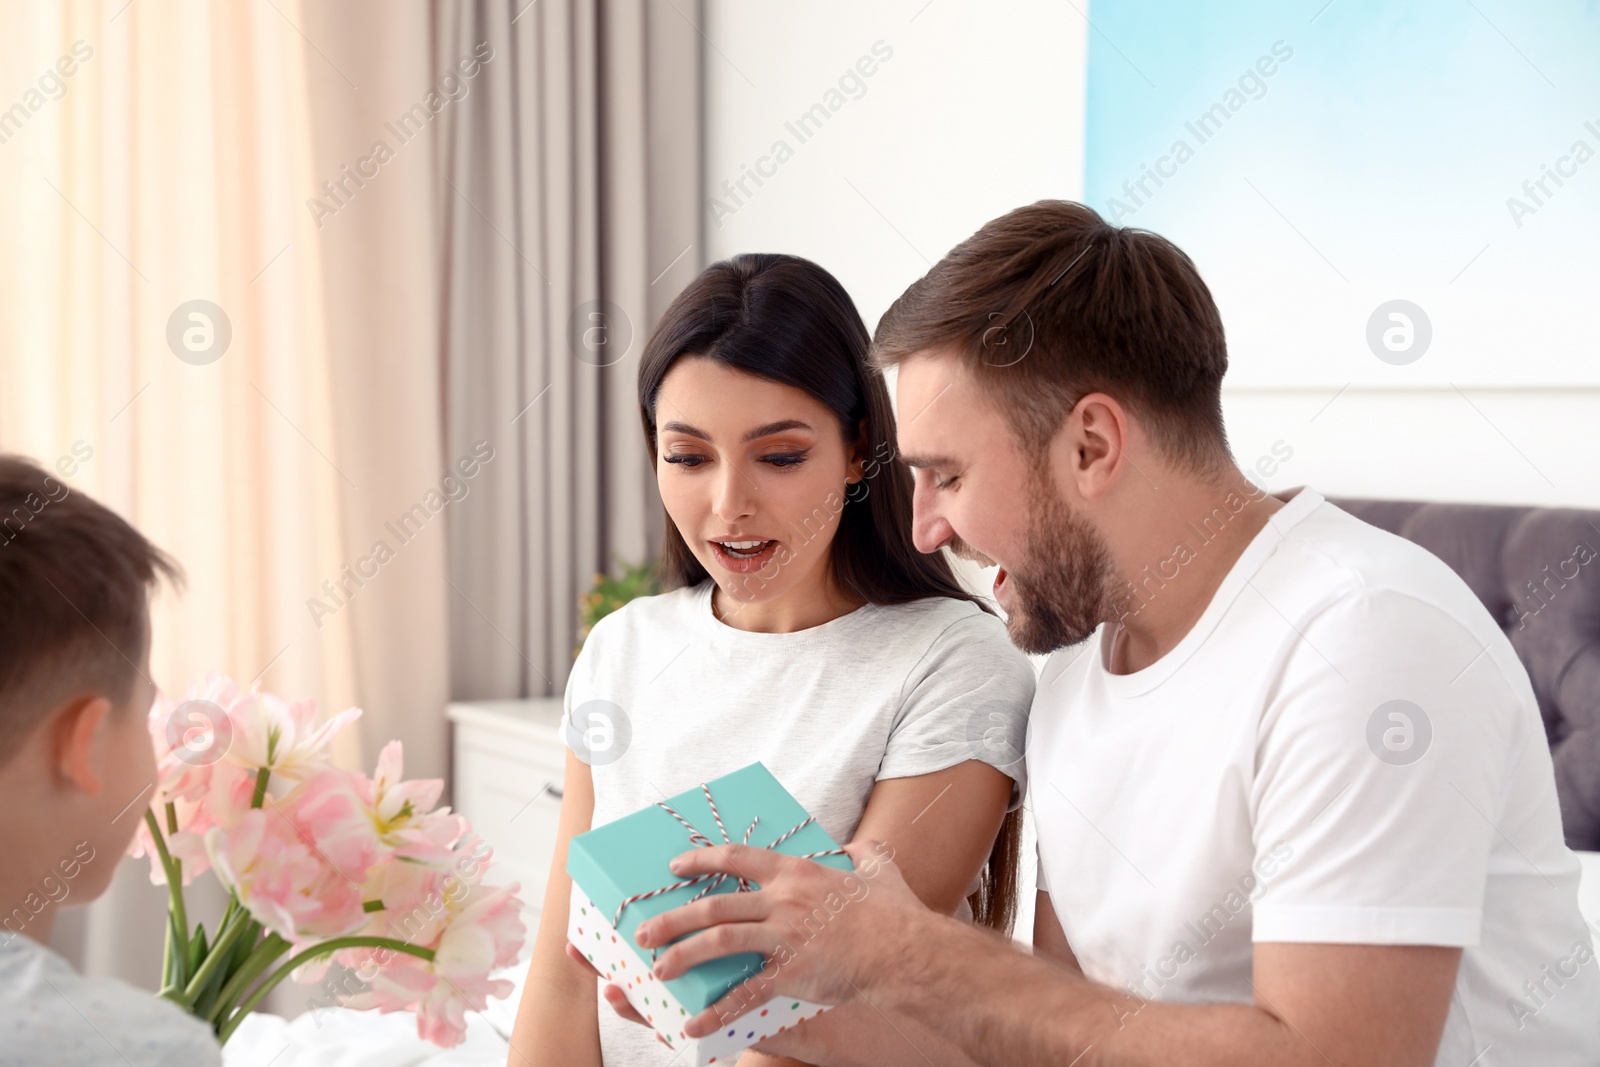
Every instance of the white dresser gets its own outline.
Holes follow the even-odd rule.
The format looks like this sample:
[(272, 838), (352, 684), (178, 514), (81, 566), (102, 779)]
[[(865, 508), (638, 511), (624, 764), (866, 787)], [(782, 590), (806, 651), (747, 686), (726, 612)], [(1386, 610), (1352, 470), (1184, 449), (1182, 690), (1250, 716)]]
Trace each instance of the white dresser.
[(561, 698), (449, 703), (446, 713), (453, 725), (453, 808), (469, 818), (475, 831), (494, 848), (495, 882), (519, 881), (529, 936), (523, 952), (531, 951), (555, 845), (562, 792), (566, 749), (560, 735)]

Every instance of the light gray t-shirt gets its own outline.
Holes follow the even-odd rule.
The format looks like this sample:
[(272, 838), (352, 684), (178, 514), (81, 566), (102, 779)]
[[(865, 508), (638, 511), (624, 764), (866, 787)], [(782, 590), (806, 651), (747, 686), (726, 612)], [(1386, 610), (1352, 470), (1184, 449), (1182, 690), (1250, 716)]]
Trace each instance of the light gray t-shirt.
[[(936, 596), (897, 606), (867, 605), (822, 625), (787, 634), (742, 631), (717, 619), (711, 610), (712, 581), (697, 586), (633, 600), (595, 625), (572, 668), (565, 694), (569, 744), (574, 732), (589, 735), (595, 750), (573, 749), (592, 768), (597, 826), (760, 760), (841, 845), (852, 839), (876, 781), (934, 773), (973, 759), (989, 763), (1014, 778), (1011, 808), (1019, 806), (1026, 787), (1022, 746), (1036, 679), (1031, 662), (1010, 643), (1003, 623), (971, 602)], [(600, 999), (601, 1040), (606, 1067), (638, 1067), (667, 1063), (673, 1054), (645, 1028), (623, 1021)]]
[(220, 1049), (208, 1026), (167, 1001), (119, 980), (86, 978), (56, 952), (27, 936), (0, 932), (0, 1062), (12, 1067), (99, 1067), (110, 1064), (138, 1067), (210, 1067), (221, 1064)]

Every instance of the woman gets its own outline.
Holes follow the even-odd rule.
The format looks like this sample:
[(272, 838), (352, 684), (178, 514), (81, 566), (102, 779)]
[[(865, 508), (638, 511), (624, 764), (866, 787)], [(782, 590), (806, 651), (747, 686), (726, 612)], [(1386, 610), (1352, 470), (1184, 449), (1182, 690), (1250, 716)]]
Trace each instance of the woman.
[[(566, 686), (569, 751), (558, 841), (510, 1059), (511, 1064), (665, 1065), (674, 1055), (646, 1029), (621, 1020), (597, 995), (595, 975), (564, 953), (570, 884), (564, 868), (570, 837), (760, 759), (838, 842), (860, 837), (888, 841), (908, 882), (928, 906), (1009, 932), (1014, 917), (1022, 776), (1020, 750), (1035, 679), (1029, 662), (1008, 642), (1003, 623), (956, 583), (943, 555), (921, 555), (911, 543), (911, 477), (892, 457), (893, 418), (883, 376), (867, 363), (869, 336), (849, 296), (830, 274), (806, 260), (784, 255), (742, 255), (711, 266), (672, 303), (646, 345), (639, 370), (641, 417), (667, 518), (662, 567), (667, 593), (633, 600), (594, 626)], [(846, 1026), (848, 1005), (805, 1025)], [(776, 1060), (750, 1049), (738, 1061), (746, 1067)], [(604, 730), (589, 733), (597, 707)]]

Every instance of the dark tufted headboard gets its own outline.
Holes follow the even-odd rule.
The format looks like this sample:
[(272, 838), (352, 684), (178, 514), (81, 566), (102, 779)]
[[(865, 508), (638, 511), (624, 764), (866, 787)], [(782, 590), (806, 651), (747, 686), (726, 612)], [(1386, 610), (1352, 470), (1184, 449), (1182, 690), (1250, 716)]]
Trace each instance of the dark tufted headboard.
[(1600, 851), (1600, 512), (1568, 509), (1345, 499), (1332, 499), (1335, 504), (1363, 520), (1426, 547), (1456, 571), (1502, 625), (1532, 680), (1554, 760), (1556, 781), (1567, 842), (1572, 849)]

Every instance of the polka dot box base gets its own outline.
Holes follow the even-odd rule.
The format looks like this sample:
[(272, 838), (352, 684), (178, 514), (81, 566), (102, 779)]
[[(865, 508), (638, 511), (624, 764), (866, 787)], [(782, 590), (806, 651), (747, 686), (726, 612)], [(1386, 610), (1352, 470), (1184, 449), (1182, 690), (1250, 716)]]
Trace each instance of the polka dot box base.
[(665, 985), (651, 974), (638, 954), (623, 942), (586, 894), (574, 883), (570, 905), (568, 937), (609, 980), (622, 988), (631, 1005), (649, 1021), (664, 1043), (681, 1054), (673, 1058), (673, 1067), (704, 1067), (713, 1063), (734, 1064), (740, 1051), (827, 1010), (825, 1006), (791, 998), (773, 998), (713, 1034), (691, 1040), (681, 1029), (691, 1015), (672, 995)]

